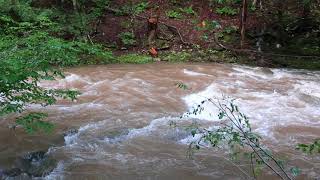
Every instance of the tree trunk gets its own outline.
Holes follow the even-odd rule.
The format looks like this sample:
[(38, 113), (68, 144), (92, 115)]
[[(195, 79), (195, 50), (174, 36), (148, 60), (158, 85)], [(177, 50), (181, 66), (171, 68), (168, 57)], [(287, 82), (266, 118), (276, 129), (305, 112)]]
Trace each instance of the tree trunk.
[(156, 10), (156, 13), (151, 13), (151, 15), (148, 20), (148, 42), (149, 48), (156, 48), (154, 47), (155, 45), (155, 40), (157, 35), (157, 31), (159, 19), (160, 12), (157, 8)]
[(240, 45), (242, 49), (244, 44), (245, 39), (246, 23), (247, 19), (248, 7), (248, 2), (247, 0), (243, 0), (242, 2), (242, 6), (240, 23), (240, 30), (241, 36)]

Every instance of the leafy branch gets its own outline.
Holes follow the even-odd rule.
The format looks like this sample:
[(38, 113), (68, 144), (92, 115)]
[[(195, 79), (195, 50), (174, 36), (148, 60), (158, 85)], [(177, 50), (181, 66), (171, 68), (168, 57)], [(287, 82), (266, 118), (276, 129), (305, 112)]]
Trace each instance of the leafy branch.
[(320, 139), (316, 140), (313, 143), (309, 144), (298, 144), (297, 148), (296, 149), (303, 151), (305, 153), (311, 154), (315, 152), (320, 153)]
[[(228, 147), (237, 155), (241, 153), (241, 152), (250, 159), (251, 165), (252, 173), (255, 178), (264, 167), (267, 167), (275, 173), (280, 179), (293, 179), (285, 169), (283, 161), (275, 157), (270, 150), (261, 143), (261, 137), (257, 134), (253, 132), (248, 117), (240, 111), (238, 106), (234, 104), (234, 99), (224, 97), (222, 100), (209, 98), (203, 101), (193, 109), (185, 114), (184, 116), (196, 115), (202, 112), (204, 109), (203, 104), (209, 103), (215, 106), (219, 111), (218, 118), (221, 125), (217, 128), (213, 129), (202, 128), (198, 126), (193, 126), (191, 132), (193, 137), (197, 136), (198, 138), (189, 144), (189, 152), (193, 153), (194, 150), (198, 150), (209, 145), (212, 147), (218, 147), (227, 143)], [(294, 177), (298, 173), (293, 173)]]

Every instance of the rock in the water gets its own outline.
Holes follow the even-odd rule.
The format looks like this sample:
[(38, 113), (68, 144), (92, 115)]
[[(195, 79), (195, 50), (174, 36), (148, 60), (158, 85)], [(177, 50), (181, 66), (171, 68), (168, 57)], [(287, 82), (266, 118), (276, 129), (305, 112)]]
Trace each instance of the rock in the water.
[(44, 159), (46, 152), (42, 151), (36, 151), (38, 152), (33, 152), (29, 153), (24, 156), (23, 155), (23, 159), (27, 160), (31, 162), (37, 162), (42, 160), (43, 159)]
[(71, 129), (69, 130), (62, 134), (65, 136), (71, 136), (78, 133), (78, 129)]
[(31, 177), (27, 174), (25, 173), (23, 173), (17, 176), (13, 176), (15, 177), (8, 176), (2, 177), (2, 179), (7, 180), (30, 180), (33, 178)]
[(12, 168), (14, 169), (5, 170), (2, 172), (2, 176), (5, 177), (15, 177), (21, 175), (22, 173), (21, 169), (17, 168)]
[(57, 165), (57, 161), (51, 157), (47, 155), (44, 151), (37, 151), (39, 152), (35, 152), (29, 153), (26, 155), (17, 159), (15, 165), (18, 168), (23, 172), (24, 172), (33, 177), (42, 177), (47, 175), (54, 170), (54, 169)]

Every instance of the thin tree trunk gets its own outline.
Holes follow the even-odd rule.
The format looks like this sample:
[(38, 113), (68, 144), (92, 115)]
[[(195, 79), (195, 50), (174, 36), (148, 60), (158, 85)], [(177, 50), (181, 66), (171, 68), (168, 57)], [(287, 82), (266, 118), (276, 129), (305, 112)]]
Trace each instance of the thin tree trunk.
[(153, 12), (148, 20), (148, 44), (150, 48), (155, 48), (155, 43), (154, 43), (157, 36), (157, 31), (159, 19), (160, 12), (159, 9), (156, 9), (154, 14)]
[(246, 25), (247, 18), (248, 8), (248, 2), (247, 0), (243, 0), (242, 5), (241, 15), (240, 24), (240, 30), (241, 36), (240, 45), (242, 49), (244, 44), (245, 39)]

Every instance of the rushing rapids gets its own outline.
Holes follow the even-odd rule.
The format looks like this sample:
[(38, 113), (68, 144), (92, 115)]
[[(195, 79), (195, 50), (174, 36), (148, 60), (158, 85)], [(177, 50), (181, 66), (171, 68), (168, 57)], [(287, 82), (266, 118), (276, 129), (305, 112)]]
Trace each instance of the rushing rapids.
[[(320, 178), (320, 156), (306, 155), (294, 149), (297, 143), (308, 143), (320, 136), (320, 72), (315, 72), (299, 70), (274, 69), (214, 64), (149, 64), (147, 65), (116, 65), (80, 67), (66, 70), (67, 78), (55, 81), (42, 82), (41, 86), (53, 88), (68, 88), (77, 89), (82, 93), (76, 102), (60, 101), (55, 105), (44, 108), (36, 106), (30, 106), (28, 111), (43, 111), (49, 114), (49, 120), (55, 123), (57, 127), (53, 134), (44, 136), (40, 135), (26, 135), (22, 130), (12, 131), (5, 127), (10, 123), (10, 118), (1, 121), (0, 134), (0, 141), (2, 145), (0, 151), (0, 168), (8, 168), (12, 166), (16, 156), (27, 152), (45, 149), (49, 148), (48, 153), (58, 160), (57, 167), (45, 178), (50, 179), (184, 179), (246, 179), (245, 175), (238, 171), (231, 162), (227, 160), (227, 155), (222, 151), (214, 149), (204, 149), (195, 154), (191, 160), (186, 157), (187, 145), (192, 139), (189, 133), (183, 128), (173, 128), (168, 125), (172, 121), (177, 121), (188, 124), (192, 118), (210, 127), (217, 119), (217, 110), (208, 104), (201, 114), (188, 118), (180, 118), (180, 116), (206, 98), (219, 97), (223, 94), (235, 98), (242, 112), (248, 115), (254, 130), (263, 137), (264, 143), (274, 151), (287, 159), (289, 165), (301, 167), (302, 173), (298, 179), (315, 179)], [(261, 175), (261, 179), (269, 179), (273, 177), (268, 171)], [(189, 88), (185, 90), (176, 87), (179, 82), (186, 84)], [(67, 135), (63, 138), (63, 133), (70, 129), (79, 129)], [(248, 165), (243, 164), (244, 169)]]

